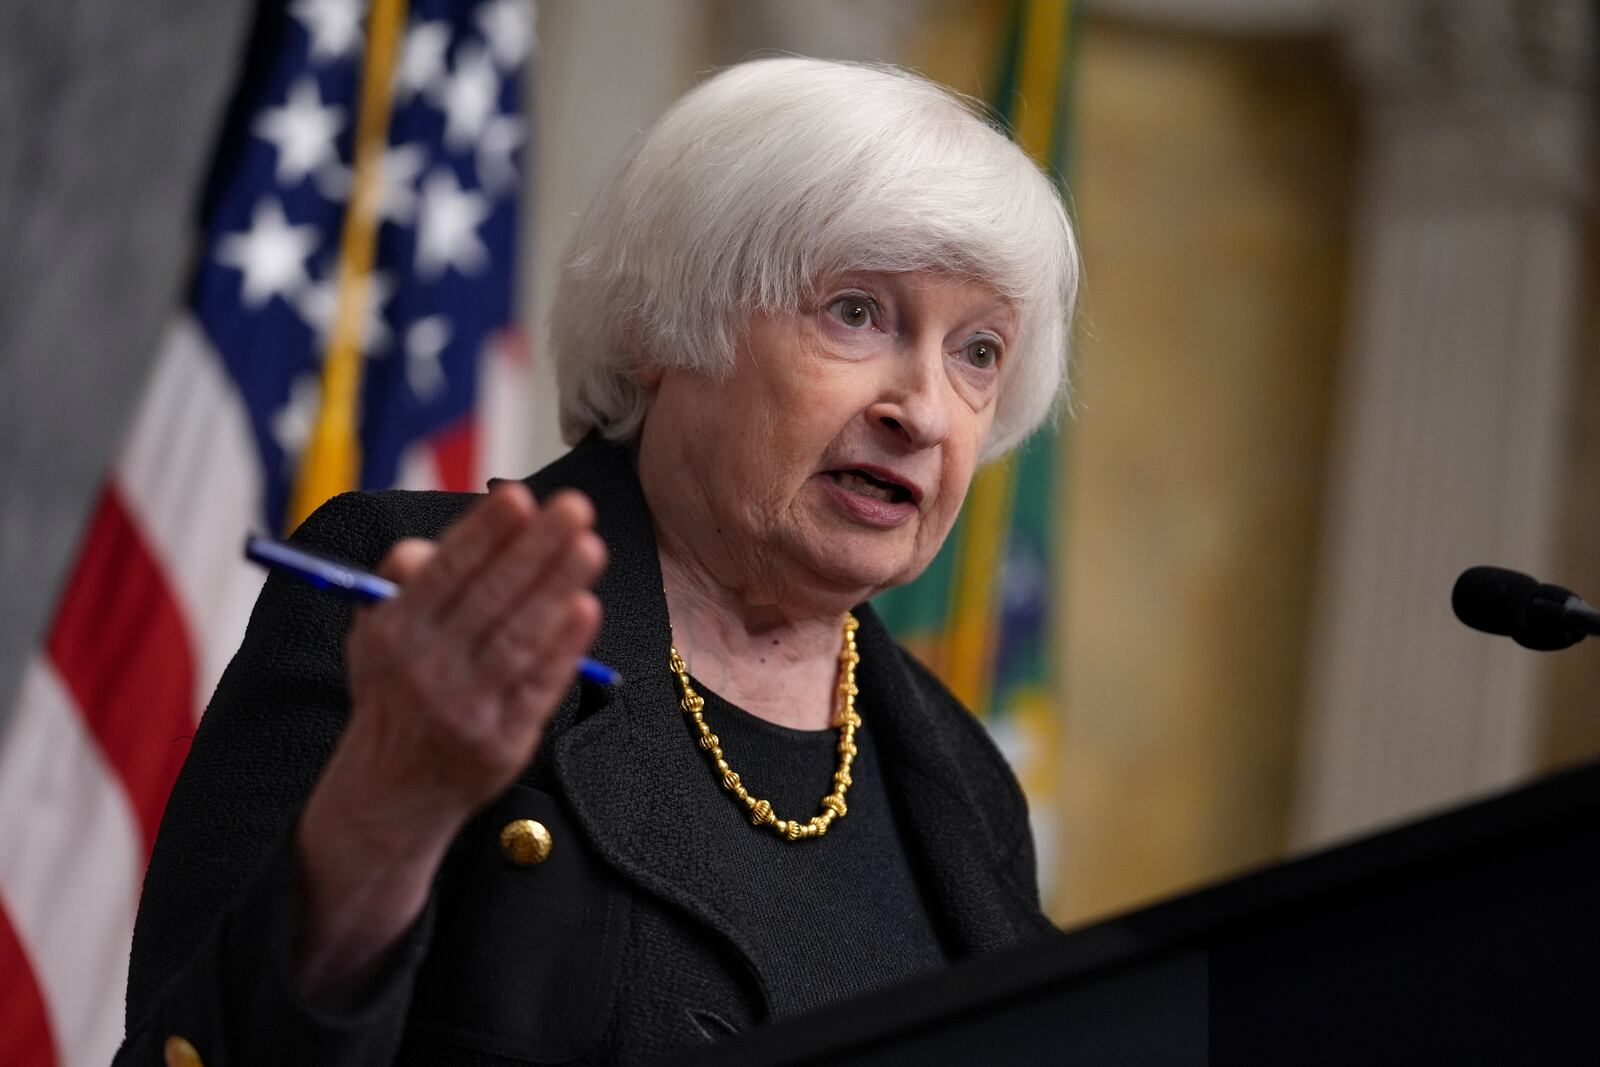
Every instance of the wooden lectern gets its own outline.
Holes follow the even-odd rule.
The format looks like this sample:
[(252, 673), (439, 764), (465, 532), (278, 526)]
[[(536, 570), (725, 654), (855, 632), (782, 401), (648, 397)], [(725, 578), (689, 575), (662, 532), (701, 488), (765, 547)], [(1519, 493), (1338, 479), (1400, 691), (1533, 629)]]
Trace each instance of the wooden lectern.
[(817, 1064), (844, 1065), (1014, 1064), (1155, 1065), (1600, 1064), (1600, 764), (1548, 777), (1501, 796), (1297, 859), (1046, 941), (987, 957), (820, 1012), (768, 1026), (682, 1062), (707, 1067)]

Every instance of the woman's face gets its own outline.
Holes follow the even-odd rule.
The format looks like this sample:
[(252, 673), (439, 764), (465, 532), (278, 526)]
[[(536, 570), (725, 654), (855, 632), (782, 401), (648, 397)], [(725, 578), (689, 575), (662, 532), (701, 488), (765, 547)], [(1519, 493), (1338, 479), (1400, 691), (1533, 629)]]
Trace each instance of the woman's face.
[(955, 521), (992, 419), (1001, 371), (1016, 341), (1016, 310), (983, 284), (940, 273), (854, 274), (838, 278), (795, 316), (757, 316), (743, 335), (732, 374), (717, 380), (683, 371), (664, 374), (644, 425), (640, 469), (665, 548), (689, 556), (720, 584), (737, 588), (750, 602), (814, 599), (850, 603), (916, 577), (930, 562)]

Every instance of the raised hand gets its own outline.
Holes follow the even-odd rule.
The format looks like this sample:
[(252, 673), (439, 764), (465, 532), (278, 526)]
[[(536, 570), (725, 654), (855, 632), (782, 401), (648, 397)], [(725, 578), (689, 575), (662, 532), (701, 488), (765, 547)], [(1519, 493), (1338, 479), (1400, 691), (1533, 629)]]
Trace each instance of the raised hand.
[(451, 838), (472, 813), (507, 787), (532, 757), (547, 722), (576, 673), (576, 660), (592, 644), (600, 622), (600, 605), (588, 588), (605, 566), (605, 547), (593, 530), (593, 506), (575, 491), (556, 495), (541, 508), (519, 482), (497, 487), (435, 542), (408, 540), (395, 545), (378, 570), (402, 587), (397, 598), (360, 611), (346, 643), (352, 706), (348, 727), (303, 810), (297, 834), (304, 916), (299, 954), (301, 985), (307, 992), (327, 991), (354, 976), (405, 930), (425, 903), (430, 882)]

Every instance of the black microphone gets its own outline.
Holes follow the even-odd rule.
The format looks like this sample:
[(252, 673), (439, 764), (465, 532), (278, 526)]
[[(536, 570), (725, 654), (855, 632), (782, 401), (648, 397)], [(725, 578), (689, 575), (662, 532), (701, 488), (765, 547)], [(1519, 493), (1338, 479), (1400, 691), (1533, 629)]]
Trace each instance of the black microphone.
[(1556, 650), (1571, 647), (1586, 636), (1600, 634), (1600, 612), (1564, 587), (1541, 583), (1526, 574), (1491, 566), (1475, 566), (1460, 574), (1452, 592), (1452, 606), (1458, 618), (1469, 627), (1492, 634), (1508, 636), (1522, 646), (1536, 650)]

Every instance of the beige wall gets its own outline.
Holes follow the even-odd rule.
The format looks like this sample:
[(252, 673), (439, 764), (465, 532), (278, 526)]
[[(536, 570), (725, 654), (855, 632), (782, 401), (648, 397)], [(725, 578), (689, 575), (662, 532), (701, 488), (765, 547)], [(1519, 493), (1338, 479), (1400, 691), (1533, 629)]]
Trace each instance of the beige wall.
[(1092, 20), (1082, 34), (1077, 196), (1089, 282), (1078, 359), (1078, 417), (1069, 437), (1063, 651), (1065, 662), (1064, 834), (1057, 919), (1081, 920), (1272, 858), (1284, 847), (1331, 398), (1343, 308), (1351, 131), (1337, 58), (1319, 44), (1191, 36)]

